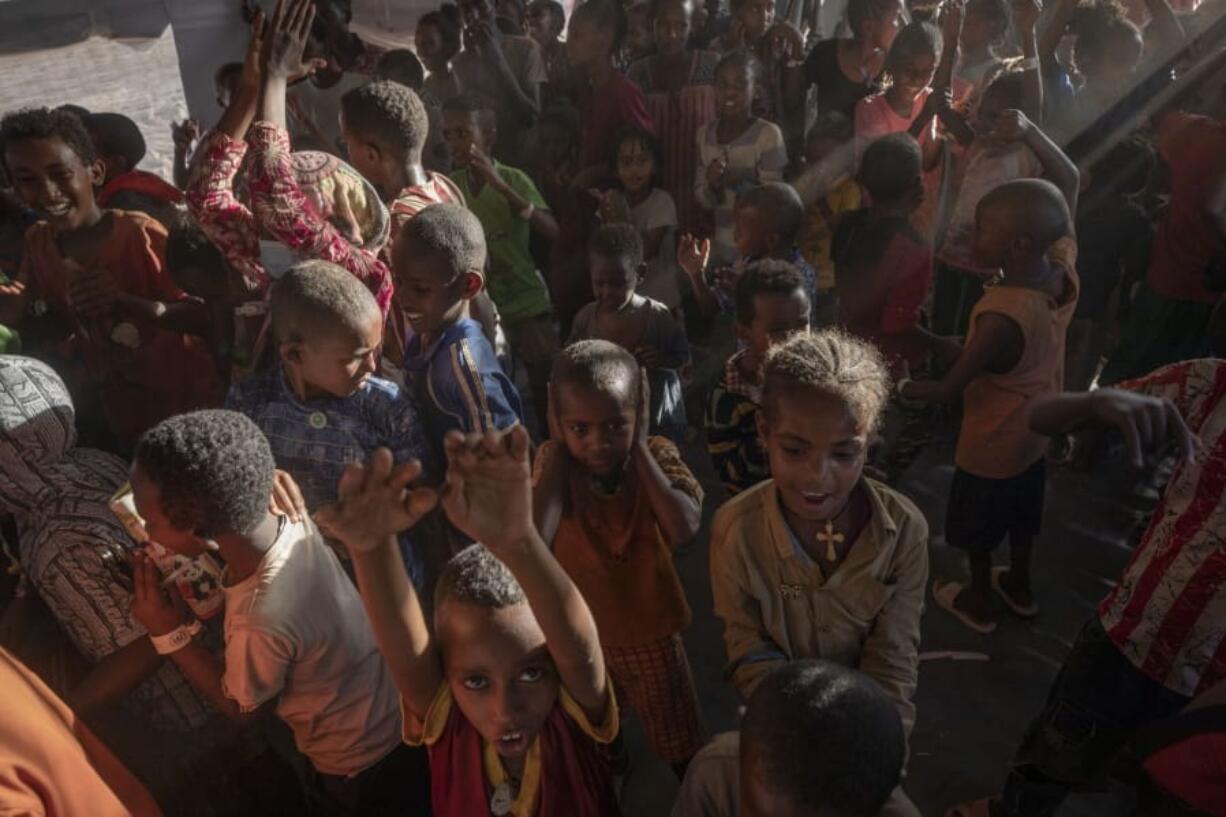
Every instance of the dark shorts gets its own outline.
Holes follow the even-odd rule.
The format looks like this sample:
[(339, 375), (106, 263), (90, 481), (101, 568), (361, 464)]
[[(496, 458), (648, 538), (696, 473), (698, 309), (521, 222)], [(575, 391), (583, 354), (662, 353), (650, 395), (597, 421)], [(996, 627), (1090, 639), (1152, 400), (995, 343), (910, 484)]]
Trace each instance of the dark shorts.
[(1020, 475), (1005, 479), (982, 478), (956, 468), (949, 494), (945, 527), (946, 543), (957, 548), (972, 551), (990, 551), (997, 547), (1007, 534), (1016, 537), (1036, 537), (1041, 528), (1044, 505), (1045, 481), (1045, 461), (1041, 459)]

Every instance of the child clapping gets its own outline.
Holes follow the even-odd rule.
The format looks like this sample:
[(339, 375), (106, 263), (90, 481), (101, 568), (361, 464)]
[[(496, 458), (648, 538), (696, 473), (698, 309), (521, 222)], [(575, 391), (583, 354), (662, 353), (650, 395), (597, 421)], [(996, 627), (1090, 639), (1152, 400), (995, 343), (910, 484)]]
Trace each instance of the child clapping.
[(496, 814), (600, 816), (618, 814), (608, 762), (596, 744), (609, 743), (618, 731), (618, 716), (594, 621), (580, 593), (545, 545), (533, 522), (528, 433), (518, 425), (506, 431), (464, 435), (453, 431), (445, 438), (449, 468), (442, 503), (452, 523), (480, 542), (457, 554), (445, 571), (436, 590), (433, 634), (397, 554), (396, 534), (414, 525), (435, 504), (436, 494), (426, 489), (406, 490), (419, 468), (410, 463), (393, 470), (389, 451), (378, 450), (366, 466), (352, 465), (339, 485), (339, 502), (319, 515), (320, 524), (348, 547), (356, 565), (358, 584), (380, 647), (400, 691), (407, 741), (428, 746), (431, 753), (433, 812), (438, 817)]

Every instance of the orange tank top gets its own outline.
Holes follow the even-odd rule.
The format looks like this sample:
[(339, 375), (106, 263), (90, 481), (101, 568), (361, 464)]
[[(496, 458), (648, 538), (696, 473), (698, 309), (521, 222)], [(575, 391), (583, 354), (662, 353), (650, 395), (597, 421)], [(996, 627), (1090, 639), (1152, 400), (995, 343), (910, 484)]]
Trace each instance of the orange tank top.
[(1006, 479), (1019, 475), (1044, 456), (1047, 438), (1029, 430), (1029, 410), (1035, 398), (1063, 390), (1065, 338), (1079, 294), (1079, 280), (1075, 271), (1076, 243), (1070, 236), (1055, 243), (1048, 251), (1048, 261), (1063, 270), (1066, 282), (1064, 294), (1060, 299), (1030, 288), (1002, 285), (988, 287), (971, 314), (969, 339), (974, 336), (978, 315), (991, 312), (1001, 314), (1013, 320), (1022, 331), (1024, 346), (1020, 360), (1013, 369), (1004, 374), (984, 373), (972, 381), (964, 392), (964, 413), (954, 461), (960, 469), (983, 478)]

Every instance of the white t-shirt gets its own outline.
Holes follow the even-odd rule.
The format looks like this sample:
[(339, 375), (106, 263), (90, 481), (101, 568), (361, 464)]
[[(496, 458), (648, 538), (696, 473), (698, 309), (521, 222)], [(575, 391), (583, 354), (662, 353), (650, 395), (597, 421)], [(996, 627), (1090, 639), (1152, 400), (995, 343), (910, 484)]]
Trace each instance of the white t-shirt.
[(675, 232), (678, 222), (675, 204), (669, 193), (660, 188), (654, 188), (644, 200), (630, 210), (631, 222), (644, 240), (650, 231), (663, 227), (671, 228), (665, 235), (656, 257), (649, 262), (642, 286), (637, 289), (640, 294), (662, 302), (672, 310), (681, 305), (681, 293), (678, 281), (678, 271), (675, 260)]
[[(345, 72), (335, 86), (325, 89), (318, 88), (309, 79), (299, 82), (287, 91), (287, 123), (294, 149), (301, 150), (307, 146), (333, 153), (338, 152), (341, 138), (340, 121), (341, 99), (348, 91), (369, 84), (371, 77), (354, 72)], [(299, 120), (294, 108), (313, 121), (327, 142), (326, 147), (312, 145), (314, 133)], [(299, 145), (305, 139), (307, 144)]]
[(292, 523), (283, 518), (281, 531), (255, 572), (237, 584), (225, 587), (225, 673), (221, 684), (226, 695), (236, 701), (242, 711), (251, 711), (277, 697), (276, 714), (292, 728), (297, 746), (321, 774), (354, 775), (375, 764), (400, 744), (402, 727), (398, 695), (387, 666), (376, 647), (371, 627), (356, 589), (312, 522)]

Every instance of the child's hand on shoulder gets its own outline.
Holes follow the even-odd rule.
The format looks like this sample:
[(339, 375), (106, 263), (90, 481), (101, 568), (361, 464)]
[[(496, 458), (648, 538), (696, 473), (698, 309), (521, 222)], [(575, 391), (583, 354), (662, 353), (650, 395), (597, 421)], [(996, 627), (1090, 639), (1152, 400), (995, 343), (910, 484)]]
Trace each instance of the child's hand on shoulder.
[(1010, 144), (1023, 141), (1033, 128), (1033, 124), (1021, 110), (1010, 109), (1001, 112), (993, 126), (990, 135), (993, 140), (1005, 144)]
[(437, 503), (438, 497), (434, 490), (422, 487), (411, 488), (410, 484), (422, 474), (421, 463), (414, 459), (393, 468), (392, 452), (385, 448), (378, 448), (365, 465), (354, 463), (347, 467), (339, 483), (337, 501), (320, 509), (315, 515), (315, 521), (323, 532), (343, 543), (354, 557), (372, 551), (384, 545), (393, 537), (417, 524)]
[(706, 268), (710, 258), (711, 244), (710, 240), (705, 238), (700, 241), (690, 234), (684, 234), (680, 240), (677, 252), (677, 263), (690, 278), (701, 278)]
[(532, 511), (532, 489), (528, 433), (521, 424), (505, 430), (468, 434), (452, 431), (446, 436), (445, 445), (448, 467), (442, 498), (443, 507), (452, 523), (467, 535), (480, 542), (497, 555), (508, 548), (527, 541), (535, 532)]

